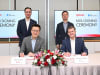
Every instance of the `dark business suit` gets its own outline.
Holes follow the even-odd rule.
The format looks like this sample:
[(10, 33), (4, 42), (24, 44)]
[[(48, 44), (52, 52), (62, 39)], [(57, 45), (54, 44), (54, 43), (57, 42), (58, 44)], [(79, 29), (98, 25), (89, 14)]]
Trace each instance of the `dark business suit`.
[[(56, 44), (62, 44), (62, 40), (63, 40), (68, 37), (68, 36), (67, 32), (66, 32), (65, 32), (63, 24), (63, 22), (62, 22), (58, 24), (57, 23), (56, 36)], [(68, 22), (68, 24), (67, 28), (70, 26), (75, 26), (70, 22)], [(65, 30), (67, 31), (67, 29)]]
[[(86, 52), (88, 55), (88, 50), (85, 46), (84, 41), (79, 38), (76, 38), (75, 41), (75, 54), (81, 54), (82, 52)], [(70, 38), (66, 38), (68, 39), (63, 40), (61, 50), (63, 50), (65, 52), (70, 52), (71, 54), (71, 45)]]
[(22, 43), (22, 44), (21, 48), (20, 53), (24, 53), (26, 55), (30, 52), (35, 53), (39, 51), (41, 51), (42, 48), (44, 51), (45, 48), (45, 44), (44, 39), (40, 38), (42, 37), (37, 37), (35, 45), (34, 50), (32, 50), (32, 37), (30, 36), (26, 37), (25, 37)]
[(25, 19), (22, 19), (18, 21), (17, 32), (17, 34), (19, 38), (19, 46), (21, 47), (23, 39), (25, 39), (23, 38), (31, 35), (31, 29), (32, 25), (37, 23), (37, 22), (31, 19), (30, 20), (29, 27), (27, 31), (27, 27)]

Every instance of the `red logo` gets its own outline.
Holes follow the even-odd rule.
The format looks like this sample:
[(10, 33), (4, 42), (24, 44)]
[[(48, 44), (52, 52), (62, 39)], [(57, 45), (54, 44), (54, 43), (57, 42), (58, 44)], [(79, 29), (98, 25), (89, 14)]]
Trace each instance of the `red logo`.
[(76, 14), (76, 16), (84, 16), (84, 14)]

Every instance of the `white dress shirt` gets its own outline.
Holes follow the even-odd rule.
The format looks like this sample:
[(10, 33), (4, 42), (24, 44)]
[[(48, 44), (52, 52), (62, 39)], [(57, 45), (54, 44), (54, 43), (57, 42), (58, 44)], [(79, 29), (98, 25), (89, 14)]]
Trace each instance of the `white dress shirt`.
[(30, 20), (26, 20), (26, 22), (27, 30), (28, 30), (30, 22)]
[(32, 38), (31, 36), (32, 42), (31, 40), (32, 44), (32, 49), (34, 53), (35, 43), (36, 45), (36, 39), (32, 39)]
[(71, 54), (75, 54), (75, 38), (74, 40), (70, 39), (71, 43)]

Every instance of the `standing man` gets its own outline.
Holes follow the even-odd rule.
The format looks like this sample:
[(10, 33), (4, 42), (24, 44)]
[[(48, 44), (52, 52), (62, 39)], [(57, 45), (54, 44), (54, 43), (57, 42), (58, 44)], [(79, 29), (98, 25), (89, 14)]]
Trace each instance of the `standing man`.
[[(22, 43), (21, 49), (19, 53), (20, 53), (20, 57), (24, 57), (24, 55), (33, 56), (34, 56), (36, 52), (40, 51), (45, 49), (45, 44), (44, 39), (39, 36), (41, 28), (40, 25), (36, 24), (34, 24), (33, 26), (32, 24), (31, 33), (32, 35), (24, 38), (23, 42)], [(26, 52), (26, 53), (25, 54), (25, 52)]]
[(57, 49), (61, 49), (60, 48), (62, 44), (62, 40), (63, 40), (68, 37), (67, 31), (66, 33), (68, 27), (71, 26), (75, 26), (70, 22), (68, 22), (68, 11), (64, 11), (63, 10), (62, 15), (63, 22), (59, 22), (61, 23), (57, 24), (56, 35), (56, 45)]
[(84, 41), (79, 38), (76, 37), (76, 30), (74, 26), (69, 26), (68, 29), (68, 35), (69, 37), (64, 40), (63, 39), (61, 50), (62, 50), (66, 53), (63, 54), (66, 56), (71, 56), (71, 53), (73, 55), (78, 54), (82, 54), (80, 55), (84, 56), (88, 55), (88, 50), (85, 46)]
[(19, 38), (19, 46), (21, 47), (23, 39), (25, 39), (23, 38), (31, 35), (31, 28), (33, 24), (37, 24), (37, 22), (31, 19), (32, 9), (30, 7), (26, 7), (24, 10), (25, 16), (25, 18), (18, 21), (17, 32), (17, 34)]

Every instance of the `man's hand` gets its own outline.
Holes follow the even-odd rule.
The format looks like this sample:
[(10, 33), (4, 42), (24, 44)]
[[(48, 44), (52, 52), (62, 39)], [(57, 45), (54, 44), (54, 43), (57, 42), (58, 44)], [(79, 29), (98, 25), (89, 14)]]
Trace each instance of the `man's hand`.
[(71, 57), (71, 53), (69, 52), (65, 52), (64, 55), (65, 56), (69, 57), (70, 55)]
[(34, 53), (30, 52), (29, 51), (28, 56), (33, 57), (34, 57)]
[(87, 56), (87, 54), (88, 53), (84, 52), (80, 55), (85, 56)]
[(24, 53), (20, 53), (20, 57), (24, 57)]
[(60, 49), (60, 45), (58, 44), (57, 43), (56, 47), (59, 51)]

